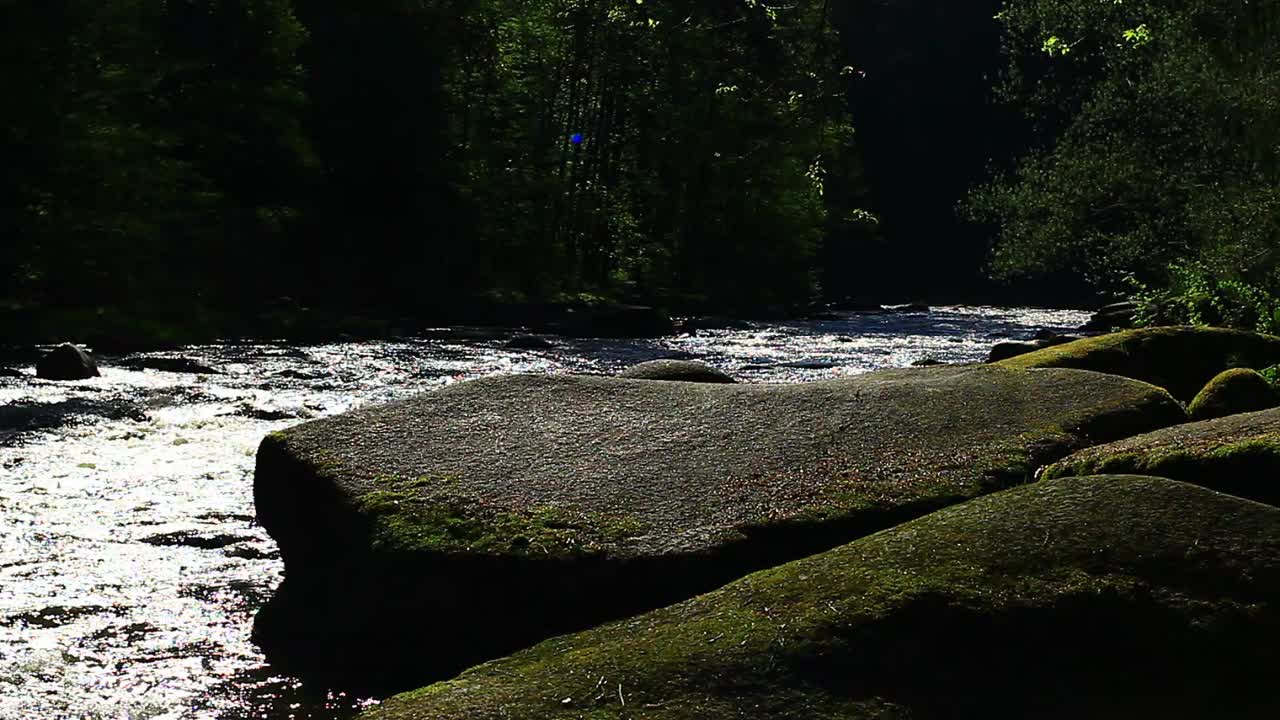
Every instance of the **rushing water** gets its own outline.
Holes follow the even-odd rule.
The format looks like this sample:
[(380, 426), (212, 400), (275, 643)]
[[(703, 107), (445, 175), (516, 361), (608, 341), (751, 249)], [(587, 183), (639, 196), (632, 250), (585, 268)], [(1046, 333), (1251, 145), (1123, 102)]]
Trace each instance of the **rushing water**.
[(440, 331), (398, 341), (315, 345), (225, 344), (185, 348), (180, 354), (221, 371), (204, 375), (120, 369), (102, 357), (102, 378), (72, 383), (0, 378), (0, 719), (348, 718), (368, 700), (312, 689), (273, 671), (249, 639), (252, 615), (279, 582), (283, 569), (272, 540), (253, 522), (252, 473), (256, 445), (266, 433), (292, 424), (494, 373), (612, 373), (637, 361), (674, 356), (704, 360), (747, 382), (796, 382), (903, 366), (927, 358), (948, 362), (982, 361), (994, 341), (1040, 329), (1069, 330), (1088, 318), (1080, 312), (957, 307), (912, 314), (853, 315), (838, 321), (761, 324), (755, 328), (643, 341), (558, 340), (555, 350), (509, 351), (495, 334)]

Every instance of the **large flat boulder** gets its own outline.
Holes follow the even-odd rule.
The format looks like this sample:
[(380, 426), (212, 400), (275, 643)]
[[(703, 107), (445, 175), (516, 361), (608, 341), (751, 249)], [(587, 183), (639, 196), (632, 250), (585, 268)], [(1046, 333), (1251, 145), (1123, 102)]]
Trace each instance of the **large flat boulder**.
[(748, 573), (832, 547), (944, 506), (1030, 480), (1036, 468), (1081, 447), (1185, 421), (1181, 406), (1157, 387), (1119, 377), (1074, 370), (1021, 371), (979, 366), (888, 371), (844, 379), (794, 385), (703, 384), (570, 376), (506, 376), (470, 381), (408, 400), (301, 425), (265, 439), (258, 453), (255, 490), (258, 519), (280, 544), (287, 579), (256, 622), (256, 637), (275, 661), (303, 672), (332, 668), (347, 682), (363, 675), (394, 687), (440, 677), (547, 637), (691, 597)]
[(1235, 367), (1260, 369), (1280, 362), (1280, 337), (1227, 329), (1183, 326), (1132, 330), (1084, 339), (1019, 355), (997, 362), (1004, 367), (1022, 369), (1055, 367), (1094, 370), (1142, 380), (1164, 388), (1184, 402), (1190, 401), (1211, 379), (1224, 370)]
[(1263, 411), (1239, 414), (1176, 426), (1081, 450), (1046, 468), (1042, 476), (1047, 478), (1096, 473), (1144, 473), (1181, 480), (1280, 507), (1280, 408)]
[(1115, 476), (1063, 479), (1027, 485), (955, 506), (827, 552), (757, 573), (686, 602), (583, 632), (549, 640), (516, 655), (475, 667), (456, 679), (397, 696), (361, 716), (362, 720), (526, 720), (641, 718), (648, 720), (732, 720), (936, 718), (1273, 718), (1280, 714), (1275, 686), (1280, 666), (1280, 510), (1166, 479)]

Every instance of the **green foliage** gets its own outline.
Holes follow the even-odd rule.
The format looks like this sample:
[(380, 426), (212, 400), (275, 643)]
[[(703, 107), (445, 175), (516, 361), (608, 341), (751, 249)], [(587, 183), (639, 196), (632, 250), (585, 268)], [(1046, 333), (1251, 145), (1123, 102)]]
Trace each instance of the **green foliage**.
[(1215, 326), (1254, 330), (1275, 335), (1280, 333), (1280, 299), (1268, 289), (1235, 277), (1224, 277), (1221, 271), (1203, 262), (1189, 261), (1171, 265), (1165, 286), (1152, 287), (1133, 280), (1134, 297), (1140, 304), (1135, 316), (1135, 323), (1140, 326), (1152, 326), (1181, 324)]
[[(847, 152), (849, 134), (836, 73), (822, 71), (837, 45), (820, 3), (801, 3), (784, 8), (691, 1), (657, 4), (605, 2), (601, 0), (546, 0), (534, 3), (490, 2), (463, 18), (450, 34), (469, 40), (452, 47), (445, 75), (453, 146), (462, 148), (460, 188), (468, 216), (476, 221), (476, 241), (498, 260), (492, 268), (503, 282), (522, 283), (530, 293), (603, 289), (631, 283), (712, 294), (731, 302), (805, 297), (811, 290), (809, 276), (830, 200), (837, 208), (844, 198), (823, 198), (824, 161)], [(567, 142), (578, 131), (586, 137), (580, 146)]]
[[(16, 273), (8, 278), (22, 295), (51, 304), (111, 303), (131, 307), (159, 306), (181, 297), (185, 303), (224, 279), (205, 250), (231, 231), (246, 232), (275, 223), (290, 211), (277, 183), (306, 144), (294, 119), (302, 98), (291, 84), (299, 72), (294, 55), (303, 35), (283, 0), (177, 1), (159, 4), (128, 0), (52, 0), (46, 3), (0, 2), (0, 78), (11, 101), (0, 121), (0, 194), (17, 201), (0, 213), (0, 232)], [(244, 237), (234, 247), (254, 248)]]
[(1264, 275), (1275, 264), (1267, 253), (1280, 245), (1280, 12), (1275, 4), (1230, 0), (1136, 0), (1121, 3), (1090, 0), (1038, 0), (1007, 4), (998, 18), (1004, 27), (1007, 68), (1001, 97), (1021, 110), (1043, 143), (1025, 154), (1015, 168), (975, 191), (968, 205), (973, 216), (999, 226), (992, 269), (1000, 277), (1082, 274), (1097, 288), (1121, 291), (1127, 276), (1158, 288), (1187, 279), (1165, 275), (1170, 264), (1200, 261), (1215, 269), (1217, 291), (1246, 306), (1254, 302), (1248, 287), (1231, 285), (1233, 274)]
[(0, 2), (0, 77), (14, 102), (0, 121), (0, 192), (18, 201), (0, 214), (0, 258), (15, 295), (58, 306), (110, 304), (132, 309), (185, 304), (250, 307), (261, 299), (304, 293), (332, 302), (391, 302), (409, 313), (465, 294), (488, 291), (541, 300), (563, 293), (704, 295), (737, 307), (808, 299), (828, 218), (857, 212), (850, 198), (855, 167), (836, 38), (825, 1), (776, 6), (753, 2), (572, 0), (326, 3), (319, 0), (101, 0), (52, 0), (46, 3)]
[(1270, 384), (1273, 389), (1280, 391), (1280, 364), (1273, 364), (1258, 370), (1259, 374)]

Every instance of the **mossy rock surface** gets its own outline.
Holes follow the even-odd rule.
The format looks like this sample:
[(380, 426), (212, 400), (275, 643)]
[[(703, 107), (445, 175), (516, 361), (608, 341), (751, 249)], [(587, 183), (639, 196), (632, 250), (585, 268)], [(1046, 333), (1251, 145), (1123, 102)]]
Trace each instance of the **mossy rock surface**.
[(1224, 370), (1236, 367), (1263, 368), (1280, 362), (1280, 337), (1227, 329), (1181, 326), (1132, 330), (1084, 339), (1039, 350), (1000, 361), (999, 366), (1020, 369), (1057, 367), (1093, 370), (1138, 379), (1165, 388), (1181, 401), (1188, 402), (1215, 376)]
[(1200, 485), (1216, 490), (1274, 505), (1280, 506), (1280, 408), (1239, 414), (1167, 428), (1081, 450), (1044, 469), (1043, 477), (1049, 478), (1098, 473), (1133, 473), (1157, 475)]
[(1167, 479), (1112, 476), (1050, 480), (975, 499), (811, 557), (753, 574), (707, 594), (653, 612), (545, 642), (507, 658), (480, 665), (447, 682), (399, 695), (361, 716), (362, 720), (553, 720), (557, 719), (740, 720), (1000, 717), (1005, 718), (1271, 718), (1280, 712), (1274, 686), (1280, 667), (1280, 510)]
[(625, 369), (620, 373), (619, 377), (633, 379), (712, 383), (734, 383), (735, 379), (720, 370), (700, 362), (670, 359), (661, 359), (636, 364)]
[(287, 580), (256, 622), (256, 636), (278, 662), (343, 666), (351, 662), (388, 683), (442, 676), (554, 635), (691, 597), (758, 569), (817, 552), (951, 504), (1030, 480), (1036, 468), (1081, 447), (1185, 421), (1182, 407), (1158, 387), (1114, 376), (1075, 370), (1022, 371), (976, 366), (890, 371), (837, 380), (791, 385), (702, 384), (575, 376), (507, 376), (475, 380), (410, 399), (301, 425), (265, 439), (259, 451), (255, 487), (257, 518), (280, 544)]
[(1214, 377), (1195, 397), (1188, 407), (1189, 414), (1193, 420), (1206, 420), (1239, 413), (1270, 409), (1280, 404), (1280, 398), (1267, 380), (1255, 370), (1244, 368), (1238, 368), (1225, 371)]

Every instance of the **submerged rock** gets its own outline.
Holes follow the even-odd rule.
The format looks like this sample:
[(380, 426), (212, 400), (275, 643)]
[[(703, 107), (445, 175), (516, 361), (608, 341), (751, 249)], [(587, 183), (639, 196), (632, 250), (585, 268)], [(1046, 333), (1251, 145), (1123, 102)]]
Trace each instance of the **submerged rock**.
[(704, 363), (671, 359), (661, 359), (640, 363), (626, 368), (619, 374), (621, 378), (709, 383), (732, 383), (736, 382), (732, 377), (721, 371)]
[(1280, 408), (1256, 412), (1239, 414), (1162, 429), (1079, 451), (1046, 468), (1043, 476), (1047, 478), (1096, 473), (1136, 473), (1157, 475), (1201, 485), (1216, 490), (1274, 505), (1280, 506)]
[(987, 362), (991, 363), (1015, 357), (1046, 348), (1073, 342), (1081, 338), (1074, 336), (1050, 334), (1046, 331), (1040, 331), (1032, 340), (1024, 341), (1012, 341), (997, 343), (990, 352)]
[(995, 344), (989, 354), (987, 360), (988, 363), (992, 363), (1033, 352), (1042, 348), (1043, 346), (1036, 342), (1030, 341), (1008, 341)]
[(190, 530), (183, 530), (147, 536), (140, 540), (144, 543), (157, 546), (176, 546), (203, 549), (221, 549), (233, 545), (253, 540), (252, 536), (237, 534), (218, 533), (210, 535)]
[(1280, 405), (1280, 398), (1265, 377), (1253, 369), (1237, 368), (1218, 374), (1198, 393), (1187, 408), (1192, 420), (1205, 420), (1239, 413), (1268, 409)]
[(98, 377), (100, 373), (94, 360), (86, 351), (68, 343), (64, 343), (42, 357), (36, 365), (36, 374), (38, 378), (57, 381), (80, 380)]
[(254, 497), (259, 521), (279, 543), (287, 579), (256, 621), (255, 636), (276, 662), (313, 672), (335, 671), (348, 683), (361, 673), (393, 687), (449, 675), (468, 665), (556, 635), (686, 598), (763, 567), (817, 552), (937, 508), (1029, 480), (1036, 467), (1090, 442), (1110, 440), (1185, 420), (1183, 409), (1161, 389), (1123, 378), (1073, 370), (1018, 371), (982, 366), (896, 370), (792, 386), (647, 382), (584, 376), (505, 376), (464, 382), (416, 398), (311, 422), (266, 437), (258, 452)]
[(809, 558), (757, 573), (686, 602), (569, 636), (558, 637), (507, 658), (477, 666), (456, 679), (392, 698), (361, 716), (362, 720), (536, 720), (643, 717), (652, 720), (732, 720), (938, 718), (1270, 718), (1280, 713), (1280, 701), (1274, 692), (1280, 649), (1280, 510), (1164, 479), (1135, 477), (1092, 477), (1042, 482), (973, 500)]
[(240, 416), (263, 421), (277, 421), (289, 419), (296, 419), (315, 415), (306, 408), (284, 408), (259, 406), (246, 402), (239, 405), (236, 414)]
[(1249, 332), (1216, 328), (1178, 326), (1141, 329), (1082, 339), (1000, 361), (1001, 365), (1011, 368), (1035, 368), (1060, 367), (1092, 370), (1130, 377), (1163, 387), (1180, 400), (1188, 401), (1217, 374), (1232, 367), (1262, 368), (1280, 362), (1280, 337)]
[(131, 359), (123, 363), (125, 367), (134, 370), (142, 370), (149, 369), (163, 372), (193, 374), (222, 374), (221, 371), (193, 359), (178, 357), (147, 357)]
[(536, 335), (520, 334), (522, 335), (515, 335), (504, 343), (504, 347), (508, 349), (533, 350), (554, 349), (555, 345), (547, 339)]

